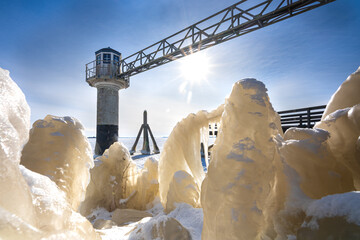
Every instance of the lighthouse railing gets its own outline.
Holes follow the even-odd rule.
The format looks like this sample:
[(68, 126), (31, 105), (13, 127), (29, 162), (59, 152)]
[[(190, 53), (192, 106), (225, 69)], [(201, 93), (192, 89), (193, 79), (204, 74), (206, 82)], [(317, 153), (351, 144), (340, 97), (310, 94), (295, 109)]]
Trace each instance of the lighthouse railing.
[(120, 74), (120, 62), (118, 61), (104, 60), (95, 60), (85, 65), (87, 66), (86, 67), (86, 80), (88, 80), (94, 78), (110, 78), (110, 79), (114, 78)]

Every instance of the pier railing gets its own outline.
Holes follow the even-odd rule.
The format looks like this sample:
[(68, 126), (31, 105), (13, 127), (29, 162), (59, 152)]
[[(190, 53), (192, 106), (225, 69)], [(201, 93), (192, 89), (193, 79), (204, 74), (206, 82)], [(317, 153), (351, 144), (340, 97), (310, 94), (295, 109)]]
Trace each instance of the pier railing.
[[(287, 110), (278, 112), (281, 118), (281, 125), (284, 132), (289, 128), (291, 127), (306, 128), (312, 128), (315, 124), (317, 122), (321, 120), (323, 114), (326, 107), (326, 105), (319, 105), (321, 106), (316, 106), (312, 107), (295, 109)], [(209, 127), (209, 135), (212, 136), (217, 136), (218, 131), (220, 126), (219, 127), (219, 123), (215, 124), (210, 124)]]
[(305, 108), (294, 109), (290, 110), (280, 111), (277, 113), (280, 115), (281, 119), (281, 124), (284, 132), (285, 131), (291, 127), (308, 128), (312, 128), (315, 124), (316, 122), (320, 121), (326, 107), (326, 105), (320, 105), (322, 106), (317, 106)]

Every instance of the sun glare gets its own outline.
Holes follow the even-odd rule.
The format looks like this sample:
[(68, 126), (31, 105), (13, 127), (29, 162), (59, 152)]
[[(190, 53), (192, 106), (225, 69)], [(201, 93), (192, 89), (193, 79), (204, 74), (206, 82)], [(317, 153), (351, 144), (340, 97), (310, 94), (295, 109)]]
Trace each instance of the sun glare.
[(208, 75), (210, 71), (210, 67), (209, 58), (202, 52), (197, 52), (199, 53), (192, 54), (181, 59), (180, 65), (180, 69), (182, 77), (187, 81), (192, 84), (196, 83), (199, 84), (206, 80)]

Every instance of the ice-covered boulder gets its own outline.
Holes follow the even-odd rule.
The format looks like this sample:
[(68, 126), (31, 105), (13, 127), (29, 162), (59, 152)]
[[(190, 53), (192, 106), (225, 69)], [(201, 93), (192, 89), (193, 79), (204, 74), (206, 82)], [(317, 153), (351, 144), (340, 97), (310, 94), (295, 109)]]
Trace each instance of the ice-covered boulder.
[(111, 220), (99, 219), (94, 222), (93, 227), (96, 229), (107, 229), (111, 228), (115, 226), (117, 226), (117, 224)]
[[(223, 104), (215, 110), (211, 112), (201, 111), (195, 114), (190, 114), (179, 122), (177, 124), (172, 131), (169, 137), (165, 143), (159, 161), (159, 182), (160, 200), (165, 208), (167, 204), (166, 202), (170, 183), (172, 180), (175, 173), (180, 170), (185, 171), (192, 176), (197, 187), (199, 190), (205, 175), (201, 161), (201, 157), (200, 150), (202, 141), (206, 147), (207, 143), (209, 128), (209, 123), (218, 122), (223, 111)], [(205, 151), (205, 158), (207, 161), (207, 151)], [(193, 201), (189, 199), (187, 202)]]
[(347, 193), (330, 195), (318, 200), (312, 202), (308, 207), (305, 212), (306, 217), (300, 229), (297, 230), (296, 236), (298, 240), (336, 239), (360, 239), (360, 211), (358, 206), (360, 205), (360, 192), (349, 192)]
[(181, 225), (175, 218), (169, 217), (165, 215), (160, 215), (162, 216), (155, 217), (144, 223), (138, 224), (136, 228), (132, 232), (129, 237), (129, 240), (151, 240), (155, 239), (160, 240), (191, 240), (191, 236), (188, 230)]
[(344, 109), (350, 107), (352, 107), (360, 103), (360, 93), (359, 95), (360, 87), (360, 67), (346, 79), (332, 96), (326, 108), (322, 117), (322, 121), (323, 120), (330, 114), (336, 111), (337, 110)]
[(48, 115), (43, 120), (39, 120), (34, 123), (30, 133), (30, 138), (22, 151), (21, 164), (31, 170), (41, 174), (47, 176), (57, 184), (61, 190), (65, 192), (68, 200), (73, 209), (77, 210), (81, 201), (84, 199), (86, 189), (90, 176), (89, 171), (93, 164), (92, 152), (91, 147), (87, 139), (83, 133), (83, 126), (79, 121), (71, 117), (59, 117)]
[(91, 179), (86, 191), (86, 196), (84, 201), (80, 207), (80, 212), (85, 216), (91, 213), (91, 210), (97, 207), (103, 207), (109, 211), (113, 211), (117, 208), (131, 208), (141, 210), (146, 209), (147, 204), (151, 203), (158, 194), (158, 163), (156, 159), (151, 158), (147, 159), (142, 170), (137, 169), (136, 165), (131, 158), (128, 149), (122, 143), (116, 142), (106, 150), (102, 156), (97, 158), (95, 162), (95, 167), (90, 172)]
[(112, 221), (118, 225), (116, 226), (122, 226), (126, 224), (128, 224), (132, 222), (137, 222), (144, 218), (148, 217), (152, 217), (152, 214), (151, 214), (147, 212), (133, 209), (116, 209), (113, 213), (112, 217)]
[(168, 192), (167, 196), (166, 207), (164, 211), (168, 213), (176, 208), (175, 203), (186, 203), (194, 207), (200, 207), (200, 190), (195, 182), (193, 177), (185, 171), (180, 170), (175, 173), (171, 182), (170, 183)]
[(231, 94), (225, 103), (224, 112), (220, 122), (221, 128), (214, 145), (207, 175), (202, 184), (201, 193), (201, 203), (204, 213), (204, 224), (202, 234), (202, 239), (248, 239), (275, 238), (273, 219), (274, 213), (281, 209), (284, 198), (284, 190), (287, 186), (280, 186), (285, 182), (283, 174), (276, 174), (282, 172), (280, 158), (273, 137), (282, 133), (279, 116), (273, 109), (269, 100), (264, 84), (254, 79), (244, 79), (234, 84)]

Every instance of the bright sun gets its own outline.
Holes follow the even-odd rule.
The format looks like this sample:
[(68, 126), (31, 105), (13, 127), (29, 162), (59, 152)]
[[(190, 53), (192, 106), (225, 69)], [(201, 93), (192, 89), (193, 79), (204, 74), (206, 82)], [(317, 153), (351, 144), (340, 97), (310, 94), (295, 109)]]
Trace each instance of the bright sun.
[(209, 58), (202, 52), (197, 52), (199, 53), (192, 54), (185, 57), (180, 60), (180, 66), (181, 74), (185, 79), (187, 81), (192, 84), (196, 83), (199, 84), (203, 82), (207, 77), (210, 71), (210, 69)]

